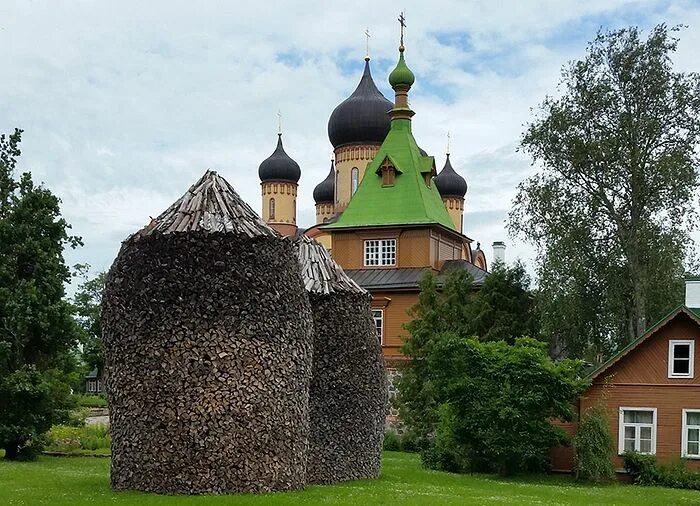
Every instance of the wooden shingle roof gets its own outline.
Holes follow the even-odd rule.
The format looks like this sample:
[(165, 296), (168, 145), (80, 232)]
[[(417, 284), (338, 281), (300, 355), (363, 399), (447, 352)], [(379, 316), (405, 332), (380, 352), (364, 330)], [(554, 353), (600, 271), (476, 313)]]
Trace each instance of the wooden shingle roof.
[(141, 236), (147, 235), (157, 232), (164, 234), (197, 231), (233, 233), (242, 234), (249, 237), (262, 236), (277, 236), (277, 232), (270, 228), (236, 192), (228, 182), (214, 171), (207, 170), (201, 179), (191, 186), (185, 194), (137, 234)]
[(301, 235), (293, 240), (297, 249), (303, 282), (307, 292), (320, 294), (341, 293), (368, 293), (354, 282), (332, 258), (324, 247), (312, 239)]

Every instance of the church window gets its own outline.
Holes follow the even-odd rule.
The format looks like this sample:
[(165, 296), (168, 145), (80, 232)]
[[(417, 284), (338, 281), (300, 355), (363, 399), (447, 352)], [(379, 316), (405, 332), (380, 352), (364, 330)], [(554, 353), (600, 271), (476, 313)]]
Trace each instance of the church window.
[(396, 239), (373, 239), (373, 240), (364, 240), (364, 248), (365, 252), (364, 263), (365, 266), (391, 266), (396, 265)]
[(382, 182), (382, 186), (386, 187), (394, 185), (395, 179), (395, 168), (388, 159), (385, 159), (381, 166)]
[(351, 170), (351, 195), (354, 195), (358, 187), (359, 181), (359, 171), (357, 167), (353, 167)]
[(372, 309), (372, 315), (377, 333), (381, 344), (384, 345), (383, 324), (384, 311), (381, 309)]
[(274, 220), (275, 218), (275, 199), (271, 198), (269, 202), (269, 220)]

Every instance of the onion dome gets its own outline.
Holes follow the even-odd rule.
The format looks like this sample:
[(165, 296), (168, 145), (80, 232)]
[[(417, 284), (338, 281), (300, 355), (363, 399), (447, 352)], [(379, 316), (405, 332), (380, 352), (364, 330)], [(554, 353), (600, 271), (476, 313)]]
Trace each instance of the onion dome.
[(458, 174), (452, 167), (448, 153), (444, 167), (434, 179), (435, 184), (442, 198), (449, 197), (455, 197), (464, 198), (468, 188), (465, 179)]
[(398, 86), (409, 88), (415, 83), (415, 76), (405, 63), (404, 56), (403, 46), (399, 48), (400, 54), (399, 60), (396, 66), (389, 76), (389, 83), (394, 89)]
[(328, 124), (328, 133), (329, 139), (334, 148), (351, 143), (371, 143), (382, 144), (390, 128), (390, 119), (387, 113), (393, 106), (392, 102), (386, 99), (377, 88), (370, 73), (369, 58), (366, 58), (364, 72), (358, 86), (352, 94), (335, 108), (330, 117)]
[(314, 188), (313, 195), (316, 204), (331, 202), (334, 202), (335, 196), (335, 170), (333, 161), (331, 161), (330, 171), (326, 178)]
[(262, 182), (269, 181), (285, 181), (297, 183), (301, 176), (301, 171), (299, 166), (284, 150), (282, 142), (281, 132), (278, 136), (277, 147), (270, 157), (264, 160), (259, 167), (259, 177)]

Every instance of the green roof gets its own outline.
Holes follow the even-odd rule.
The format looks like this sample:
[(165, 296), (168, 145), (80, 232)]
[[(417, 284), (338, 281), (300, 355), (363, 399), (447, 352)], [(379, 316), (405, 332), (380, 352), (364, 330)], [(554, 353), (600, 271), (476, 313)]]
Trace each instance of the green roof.
[[(434, 158), (430, 156), (422, 156), (411, 131), (411, 119), (393, 118), (391, 124), (391, 128), (375, 157), (369, 164), (360, 184), (345, 210), (336, 222), (322, 227), (328, 229), (352, 228), (370, 226), (431, 224), (439, 224), (454, 231), (454, 225), (435, 185), (426, 186), (424, 174), (434, 172)], [(395, 182), (393, 186), (383, 187), (379, 167), (388, 156), (396, 169)]]

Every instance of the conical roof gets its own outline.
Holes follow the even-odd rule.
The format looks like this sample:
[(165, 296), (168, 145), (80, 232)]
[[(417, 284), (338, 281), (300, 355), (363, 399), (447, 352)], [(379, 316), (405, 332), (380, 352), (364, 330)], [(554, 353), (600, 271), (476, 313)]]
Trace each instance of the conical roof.
[(457, 173), (451, 165), (449, 152), (446, 158), (445, 165), (438, 175), (434, 179), (435, 184), (442, 197), (458, 197), (463, 198), (466, 194), (468, 187), (465, 179)]
[(334, 162), (331, 161), (330, 171), (325, 179), (314, 188), (313, 195), (316, 204), (330, 202), (334, 202), (335, 198), (335, 173)]
[(319, 294), (342, 293), (368, 293), (355, 283), (331, 257), (326, 249), (321, 244), (303, 235), (293, 240), (298, 252), (298, 256), (303, 281), (306, 291)]
[(243, 201), (228, 182), (214, 171), (207, 170), (201, 179), (189, 188), (187, 192), (147, 226), (136, 234), (140, 236), (149, 235), (155, 232), (166, 234), (197, 231), (234, 233), (246, 235), (250, 237), (261, 236), (277, 236), (278, 234), (264, 223), (264, 222), (247, 203)]
[(355, 143), (373, 143), (380, 144), (386, 136), (390, 127), (390, 119), (387, 113), (393, 106), (392, 102), (386, 99), (377, 88), (372, 78), (369, 63), (369, 58), (366, 58), (364, 72), (358, 86), (350, 96), (335, 108), (330, 117), (328, 124), (328, 133), (331, 144), (336, 148), (343, 145)]
[(277, 145), (275, 151), (259, 165), (259, 177), (262, 182), (269, 181), (287, 181), (296, 183), (300, 180), (301, 172), (299, 165), (285, 152), (282, 142), (282, 134), (279, 132)]

